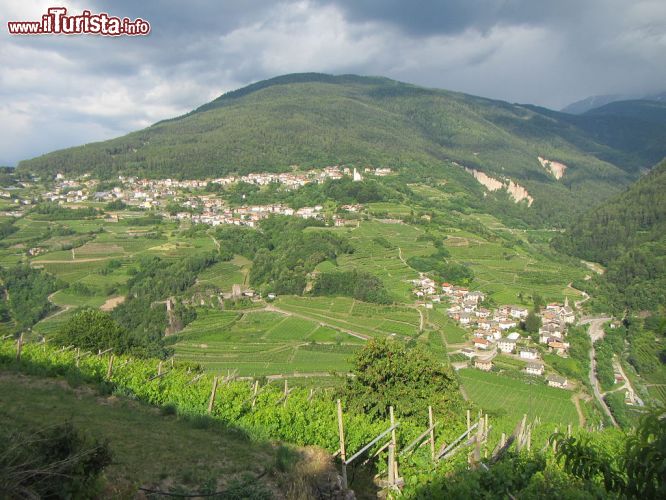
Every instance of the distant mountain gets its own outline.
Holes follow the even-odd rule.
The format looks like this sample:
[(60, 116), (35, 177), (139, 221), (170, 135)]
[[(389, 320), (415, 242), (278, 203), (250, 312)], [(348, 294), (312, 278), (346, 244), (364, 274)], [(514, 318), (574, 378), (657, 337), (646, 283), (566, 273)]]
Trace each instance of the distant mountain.
[[(449, 182), (453, 190), (475, 181), (462, 167), (493, 177), (518, 193), (524, 188), (534, 202), (529, 209), (546, 219), (566, 219), (572, 211), (582, 210), (628, 185), (638, 168), (651, 164), (638, 153), (617, 149), (611, 140), (601, 141), (602, 135), (585, 129), (568, 114), (402, 83), (381, 77), (339, 76), (308, 73), (283, 76), (256, 83), (223, 95), (189, 113), (113, 140), (57, 151), (19, 164), (18, 170), (45, 174), (90, 172), (98, 176), (111, 177), (120, 173), (160, 177), (199, 178), (263, 170), (287, 170), (292, 164), (304, 167), (339, 164), (389, 166), (414, 178), (437, 177)], [(613, 118), (611, 127), (621, 127), (624, 121)], [(554, 166), (564, 173), (558, 178)]]
[(603, 279), (607, 294), (612, 302), (623, 308), (656, 310), (660, 306), (666, 305), (666, 159), (621, 194), (608, 199), (599, 206), (573, 223), (566, 233), (553, 239), (553, 246), (559, 250), (592, 262), (599, 262), (608, 267)]
[(617, 101), (634, 100), (649, 100), (661, 102), (666, 102), (666, 91), (653, 94), (615, 94), (592, 96), (583, 99), (570, 104), (561, 109), (562, 113), (576, 114), (576, 115), (585, 113), (593, 109), (598, 108)]

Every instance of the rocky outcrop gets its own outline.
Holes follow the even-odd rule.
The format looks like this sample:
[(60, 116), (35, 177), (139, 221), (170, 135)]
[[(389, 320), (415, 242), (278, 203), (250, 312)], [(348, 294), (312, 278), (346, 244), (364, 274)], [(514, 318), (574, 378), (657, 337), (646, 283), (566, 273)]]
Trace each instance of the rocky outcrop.
[(528, 207), (534, 202), (533, 198), (524, 187), (511, 180), (499, 180), (475, 169), (466, 168), (464, 169), (469, 173), (473, 175), (475, 179), (489, 191), (496, 191), (501, 189), (505, 189), (516, 203), (523, 201), (527, 201)]
[(557, 180), (561, 179), (564, 175), (567, 168), (565, 164), (538, 156), (538, 160), (542, 167), (549, 171)]

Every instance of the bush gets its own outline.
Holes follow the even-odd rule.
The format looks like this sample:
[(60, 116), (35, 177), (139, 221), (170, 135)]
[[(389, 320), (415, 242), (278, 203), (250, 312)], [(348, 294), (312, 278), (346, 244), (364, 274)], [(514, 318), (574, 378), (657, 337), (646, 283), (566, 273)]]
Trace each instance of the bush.
[(105, 467), (111, 463), (112, 456), (107, 442), (99, 442), (81, 433), (70, 423), (37, 431), (17, 433), (0, 436), (0, 494), (1, 498), (97, 498), (101, 487), (100, 475)]

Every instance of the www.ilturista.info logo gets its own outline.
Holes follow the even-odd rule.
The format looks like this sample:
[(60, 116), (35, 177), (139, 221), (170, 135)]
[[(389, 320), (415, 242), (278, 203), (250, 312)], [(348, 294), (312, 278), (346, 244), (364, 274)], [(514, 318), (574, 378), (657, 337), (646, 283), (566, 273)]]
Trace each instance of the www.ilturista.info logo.
[(9, 34), (23, 35), (63, 34), (67, 35), (80, 34), (90, 34), (106, 36), (119, 36), (126, 35), (130, 36), (149, 35), (151, 28), (149, 22), (145, 21), (140, 18), (133, 20), (111, 16), (106, 13), (93, 14), (86, 9), (79, 15), (67, 15), (66, 7), (52, 7), (47, 10), (40, 21), (8, 21)]

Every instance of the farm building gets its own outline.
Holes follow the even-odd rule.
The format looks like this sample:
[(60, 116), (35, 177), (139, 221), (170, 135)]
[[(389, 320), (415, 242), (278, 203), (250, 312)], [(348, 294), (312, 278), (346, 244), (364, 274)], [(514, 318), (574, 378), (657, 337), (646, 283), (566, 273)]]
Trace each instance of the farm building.
[(463, 348), (462, 350), (461, 348), (461, 353), (470, 359), (476, 356), (476, 352), (472, 349), (468, 348)]
[(549, 386), (559, 388), (563, 388), (564, 390), (567, 386), (567, 379), (556, 375), (549, 375), (547, 378), (547, 382)]
[(528, 374), (535, 375), (543, 375), (544, 369), (544, 365), (541, 363), (537, 363), (531, 362), (533, 363), (528, 363), (525, 369)]

